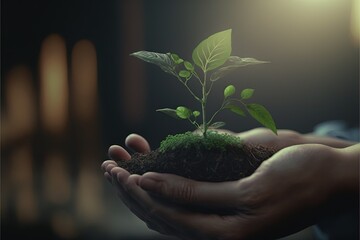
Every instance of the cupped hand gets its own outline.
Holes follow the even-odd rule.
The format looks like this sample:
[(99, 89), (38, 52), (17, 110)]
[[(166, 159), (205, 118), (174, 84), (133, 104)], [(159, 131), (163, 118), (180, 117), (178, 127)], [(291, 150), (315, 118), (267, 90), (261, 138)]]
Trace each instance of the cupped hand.
[[(207, 206), (211, 208), (233, 208), (237, 214), (223, 216), (212, 213), (206, 214), (180, 208), (168, 207), (149, 197), (143, 199), (141, 195), (133, 195), (138, 201), (143, 203), (152, 215), (162, 219), (168, 225), (188, 233), (190, 239), (271, 239), (293, 233), (315, 223), (322, 214), (333, 194), (334, 178), (334, 168), (333, 159), (339, 154), (331, 148), (321, 145), (300, 145), (284, 149), (262, 164), (254, 174), (247, 178), (238, 181), (218, 183), (197, 182), (177, 176), (169, 174), (147, 173), (140, 178), (137, 188), (142, 188), (152, 195), (177, 203), (181, 206), (185, 204), (192, 206)], [(178, 235), (175, 231), (172, 235)]]
[[(143, 202), (146, 198), (149, 201), (150, 197), (148, 193), (139, 187), (140, 176), (135, 174), (131, 174), (122, 168), (118, 167), (116, 161), (131, 161), (131, 156), (125, 148), (117, 145), (114, 145), (109, 148), (108, 154), (112, 160), (107, 160), (102, 163), (101, 168), (104, 172), (104, 175), (107, 180), (116, 187), (118, 195), (122, 201), (133, 213), (147, 224), (149, 228), (157, 231), (163, 234), (173, 234), (175, 230), (170, 226), (167, 225), (163, 220), (148, 212), (148, 210)], [(139, 135), (135, 134), (130, 134), (125, 141), (125, 146), (133, 151), (142, 153), (146, 153), (150, 151), (150, 147), (146, 139)]]
[[(122, 147), (117, 145), (111, 145), (108, 150), (108, 154), (111, 159), (112, 160), (107, 160), (102, 163), (101, 168), (104, 172), (104, 175), (107, 180), (111, 182), (113, 181), (112, 176), (110, 173), (113, 168), (118, 166), (116, 162), (117, 161), (125, 160), (126, 161), (131, 159), (131, 155)], [(125, 143), (126, 147), (127, 147), (133, 151), (138, 152), (145, 153), (150, 151), (150, 146), (146, 139), (141, 136), (137, 134), (131, 134), (125, 139)]]
[[(312, 144), (295, 146), (283, 149), (261, 165), (255, 173), (247, 178), (237, 181), (217, 183), (201, 182), (195, 181), (169, 174), (147, 173), (142, 176), (136, 175), (131, 175), (125, 170), (116, 166), (113, 161), (104, 161), (103, 166), (106, 176), (115, 185), (120, 197), (130, 210), (146, 223), (148, 227), (161, 233), (172, 235), (185, 239), (265, 239), (279, 237), (299, 230), (316, 222), (333, 192), (332, 191), (334, 166), (333, 159), (338, 155), (334, 149), (325, 146)], [(123, 147), (110, 148), (110, 155), (115, 158), (130, 160), (130, 155)], [(135, 150), (148, 151), (149, 149), (147, 142), (137, 136), (129, 145)], [(217, 210), (224, 208), (233, 210), (231, 214), (223, 215), (216, 214)], [(198, 206), (214, 209), (214, 212), (195, 211)]]
[[(318, 144), (306, 144), (293, 146), (282, 149), (261, 165), (252, 176), (237, 181), (217, 183), (200, 182), (169, 174), (147, 173), (142, 176), (129, 174), (126, 170), (118, 167), (115, 161), (122, 160), (131, 160), (131, 156), (122, 146), (111, 146), (108, 153), (112, 159), (105, 161), (102, 165), (105, 177), (116, 187), (119, 196), (129, 209), (147, 224), (149, 228), (164, 234), (173, 235), (183, 239), (271, 239), (289, 234), (315, 223), (319, 216), (323, 216), (323, 212), (329, 209), (329, 203), (335, 194), (335, 189), (343, 188), (340, 183), (349, 172), (357, 170), (356, 166), (350, 167), (338, 174), (339, 165), (334, 159), (341, 158), (341, 150)], [(304, 139), (295, 132), (286, 130), (282, 131), (276, 136), (264, 129), (255, 129), (240, 134), (244, 142), (261, 144), (271, 146), (284, 147), (291, 142), (297, 144)], [(142, 137), (132, 133), (125, 141), (125, 145), (132, 150), (145, 153), (151, 151), (148, 142)], [(337, 143), (326, 139), (327, 143), (344, 146), (350, 143)], [(219, 210), (226, 209), (228, 214), (219, 214)], [(318, 141), (311, 136), (310, 141)], [(358, 153), (359, 144), (355, 152)], [(207, 212), (202, 211), (205, 207)]]

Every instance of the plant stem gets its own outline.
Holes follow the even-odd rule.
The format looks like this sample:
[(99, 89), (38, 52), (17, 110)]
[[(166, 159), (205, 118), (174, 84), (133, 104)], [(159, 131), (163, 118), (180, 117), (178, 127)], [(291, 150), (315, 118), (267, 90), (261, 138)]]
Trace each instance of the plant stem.
[(201, 102), (202, 100), (198, 97), (196, 95), (189, 87), (187, 84), (187, 81), (186, 83), (183, 81), (182, 80), (178, 75), (177, 78), (187, 89), (190, 93), (197, 101)]
[(193, 73), (193, 74), (198, 80), (201, 85), (202, 85), (201, 79), (200, 78), (196, 72), (195, 70)]
[(206, 105), (207, 99), (206, 82), (206, 72), (204, 72), (204, 80), (202, 86), (202, 99), (201, 103), (202, 107), (202, 111), (203, 129), (203, 135), (205, 139), (207, 136), (207, 130), (208, 126), (206, 120)]
[(192, 125), (193, 124), (198, 130), (200, 128), (199, 124), (196, 122), (196, 118), (193, 122), (189, 117), (188, 119)]
[(246, 104), (240, 99), (232, 98), (228, 100), (230, 101), (234, 101), (239, 102), (246, 107)]
[(220, 111), (224, 109), (224, 106), (230, 101), (227, 101), (223, 100), (223, 102), (221, 106), (213, 115), (210, 119), (207, 124), (210, 125), (215, 117)]
[(209, 95), (212, 89), (212, 87), (214, 83), (214, 81), (211, 81), (211, 83), (209, 89), (207, 93), (207, 95)]

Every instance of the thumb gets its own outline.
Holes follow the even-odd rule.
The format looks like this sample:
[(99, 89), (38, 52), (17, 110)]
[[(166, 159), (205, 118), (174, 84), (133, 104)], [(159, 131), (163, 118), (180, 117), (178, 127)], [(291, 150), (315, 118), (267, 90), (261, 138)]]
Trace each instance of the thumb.
[(202, 182), (196, 181), (179, 176), (171, 174), (149, 172), (142, 176), (139, 183), (140, 187), (146, 191), (156, 195), (157, 196), (176, 203), (191, 205), (199, 205), (207, 207), (227, 208), (237, 206), (236, 201), (238, 198), (239, 193), (238, 188), (238, 181), (211, 183), (213, 182)]
[(145, 138), (140, 135), (134, 133), (129, 135), (128, 135), (126, 139), (125, 140), (125, 145), (133, 150), (137, 152), (143, 153), (147, 153), (150, 152), (150, 146), (148, 142)]

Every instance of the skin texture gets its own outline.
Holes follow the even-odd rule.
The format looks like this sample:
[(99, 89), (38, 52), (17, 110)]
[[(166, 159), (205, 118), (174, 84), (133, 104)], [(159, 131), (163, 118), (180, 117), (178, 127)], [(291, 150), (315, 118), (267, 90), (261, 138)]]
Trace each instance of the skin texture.
[[(198, 182), (170, 174), (147, 173), (142, 176), (136, 175), (131, 175), (125, 170), (117, 166), (115, 160), (131, 160), (130, 154), (123, 148), (119, 146), (111, 146), (108, 153), (113, 160), (107, 160), (101, 165), (105, 176), (115, 187), (119, 196), (129, 209), (147, 224), (149, 228), (164, 234), (177, 236), (182, 239), (271, 239), (287, 235), (302, 229), (315, 223), (322, 217), (337, 203), (339, 198), (350, 203), (358, 203), (358, 191), (359, 161), (360, 145), (356, 145), (350, 142), (324, 138), (317, 138), (311, 135), (303, 135), (287, 130), (280, 130), (278, 136), (271, 134), (266, 130), (261, 128), (239, 134), (246, 142), (265, 145), (280, 149), (275, 155), (261, 165), (252, 176), (236, 181), (218, 183)], [(133, 133), (125, 140), (125, 145), (138, 152), (150, 152), (150, 146), (144, 138)], [(216, 213), (224, 209), (231, 210), (231, 214), (221, 215)], [(207, 212), (196, 211), (200, 207), (207, 207)]]

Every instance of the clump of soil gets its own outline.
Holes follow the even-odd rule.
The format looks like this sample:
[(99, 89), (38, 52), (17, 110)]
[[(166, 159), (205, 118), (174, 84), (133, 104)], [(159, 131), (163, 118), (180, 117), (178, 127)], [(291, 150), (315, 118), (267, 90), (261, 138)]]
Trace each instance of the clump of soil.
[(236, 137), (228, 135), (215, 133), (211, 134), (206, 140), (201, 136), (190, 133), (180, 134), (181, 135), (170, 136), (162, 142), (159, 148), (147, 154), (143, 154), (137, 153), (133, 154), (131, 161), (119, 161), (118, 165), (131, 173), (142, 174), (149, 172), (171, 173), (195, 180), (215, 182), (237, 180), (250, 175), (258, 168), (263, 161), (271, 157), (274, 153), (274, 151), (261, 146), (252, 146), (241, 143), (240, 139)]

